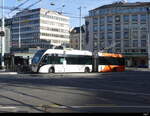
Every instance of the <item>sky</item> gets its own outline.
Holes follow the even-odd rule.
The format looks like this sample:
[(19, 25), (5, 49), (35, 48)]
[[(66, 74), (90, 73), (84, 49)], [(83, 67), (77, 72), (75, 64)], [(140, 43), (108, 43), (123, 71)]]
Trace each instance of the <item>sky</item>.
[[(103, 5), (110, 4), (114, 2), (118, 1), (120, 0), (42, 0), (42, 1), (31, 7), (31, 9), (36, 8), (44, 8), (55, 11), (63, 12), (64, 15), (70, 17), (70, 27), (76, 27), (80, 26), (79, 19), (79, 13), (80, 13), (78, 8), (81, 6), (82, 8), (81, 13), (82, 17), (90, 15), (89, 14), (89, 10), (91, 10), (95, 8), (99, 7)], [(26, 2), (24, 5), (19, 8), (25, 8), (34, 3), (40, 0), (5, 0), (4, 1), (4, 6), (10, 8), (15, 7), (25, 2)], [(7, 17), (8, 18), (13, 16), (18, 11), (12, 12), (11, 11), (11, 14), (9, 9), (5, 9), (5, 17)], [(150, 2), (150, 0), (126, 0), (129, 2)], [(82, 18), (82, 24), (84, 24), (84, 18)], [(2, 6), (2, 4), (0, 1), (0, 6)], [(2, 14), (0, 8), (0, 15)], [(56, 5), (51, 5), (51, 3), (55, 4)], [(29, 1), (27, 2), (25, 1)], [(1, 1), (3, 0), (0, 0)], [(65, 7), (62, 7), (63, 6)]]

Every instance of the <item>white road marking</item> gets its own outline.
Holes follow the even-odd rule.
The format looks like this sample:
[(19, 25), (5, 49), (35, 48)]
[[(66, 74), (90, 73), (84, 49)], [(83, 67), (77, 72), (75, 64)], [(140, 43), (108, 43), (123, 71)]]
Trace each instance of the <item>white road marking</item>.
[(0, 106), (0, 109), (16, 109), (16, 107), (10, 106)]

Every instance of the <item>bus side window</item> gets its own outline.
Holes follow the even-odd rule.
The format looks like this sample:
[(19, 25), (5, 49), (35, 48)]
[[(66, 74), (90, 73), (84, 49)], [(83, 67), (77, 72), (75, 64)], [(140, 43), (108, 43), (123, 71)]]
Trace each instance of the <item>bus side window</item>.
[(63, 63), (65, 59), (66, 58), (60, 58), (60, 64), (64, 64)]

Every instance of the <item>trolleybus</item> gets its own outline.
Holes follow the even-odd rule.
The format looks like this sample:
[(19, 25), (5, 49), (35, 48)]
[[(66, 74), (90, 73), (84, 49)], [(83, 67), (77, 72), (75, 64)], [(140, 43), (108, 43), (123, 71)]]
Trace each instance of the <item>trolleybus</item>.
[(88, 51), (80, 50), (70, 50), (52, 49), (49, 49), (45, 50), (38, 50), (36, 54), (34, 56), (32, 60), (32, 68), (31, 68), (33, 72), (45, 73), (49, 73), (68, 72), (90, 72), (94, 71), (95, 66), (97, 68), (97, 72), (104, 72), (119, 71), (123, 71), (125, 70), (124, 57), (124, 56), (120, 54), (106, 53), (98, 52), (97, 55), (98, 57), (95, 58), (92, 52)]

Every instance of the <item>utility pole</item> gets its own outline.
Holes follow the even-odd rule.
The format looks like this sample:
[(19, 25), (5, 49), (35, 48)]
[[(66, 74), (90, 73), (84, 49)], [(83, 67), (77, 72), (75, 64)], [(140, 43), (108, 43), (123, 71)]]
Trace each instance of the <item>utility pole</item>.
[(21, 48), (21, 41), (20, 28), (20, 14), (18, 18), (19, 18), (19, 41), (18, 39), (19, 44), (19, 48)]
[(148, 67), (150, 70), (150, 8), (148, 6), (147, 11), (147, 21), (148, 28), (147, 31), (148, 29), (147, 33), (148, 39), (147, 45), (148, 51)]
[(1, 65), (3, 69), (4, 67), (4, 60), (5, 48), (5, 29), (4, 25), (5, 25), (4, 12), (4, 0), (0, 0), (2, 1), (2, 26), (1, 24), (2, 28), (1, 26), (1, 31), (4, 32), (4, 35), (2, 36), (1, 37), (1, 43), (2, 41), (1, 46)]
[(80, 5), (79, 9), (80, 13), (79, 16), (80, 14), (79, 18), (80, 28), (80, 39), (79, 37), (80, 43), (80, 50), (82, 50), (82, 36), (81, 23), (82, 18), (81, 20), (82, 17), (81, 16), (81, 11), (82, 7)]

